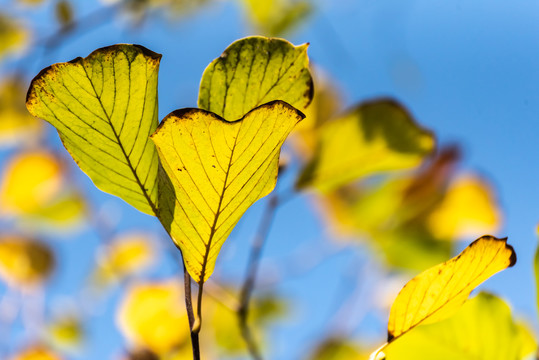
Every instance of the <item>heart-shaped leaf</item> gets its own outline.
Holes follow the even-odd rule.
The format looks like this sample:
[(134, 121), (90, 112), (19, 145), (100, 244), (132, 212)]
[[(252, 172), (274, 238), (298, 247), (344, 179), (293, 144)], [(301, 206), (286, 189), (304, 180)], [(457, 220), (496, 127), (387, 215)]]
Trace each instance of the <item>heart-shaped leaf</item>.
[(155, 147), (148, 137), (158, 126), (157, 87), (158, 68), (161, 56), (141, 46), (135, 45), (115, 45), (96, 50), (85, 58), (77, 58), (67, 63), (55, 64), (41, 71), (31, 84), (27, 97), (27, 108), (33, 115), (44, 119), (56, 127), (64, 145), (80, 167), (100, 189), (121, 198), (142, 212), (154, 215), (157, 211), (157, 182), (158, 162)]
[(388, 342), (392, 341), (420, 324), (431, 323), (445, 319), (456, 312), (466, 300), (471, 292), (479, 285), (494, 274), (516, 263), (516, 255), (512, 247), (506, 243), (506, 239), (500, 239), (490, 236), (483, 236), (472, 243), (458, 256), (425, 271), (414, 278), (403, 287), (392, 306), (388, 324)]
[(239, 119), (256, 107), (275, 100), (282, 100), (302, 111), (309, 105), (313, 96), (313, 86), (307, 54), (307, 44), (295, 46), (283, 39), (269, 38), (256, 36), (242, 39), (231, 44), (220, 57), (214, 60), (204, 71), (201, 82), (198, 103), (200, 108), (214, 113), (226, 119)]
[(283, 101), (276, 101), (261, 106), (246, 114), (242, 119), (230, 122), (213, 113), (198, 109), (186, 109), (175, 111), (166, 117), (151, 138), (156, 144), (163, 168), (168, 176), (160, 176), (159, 218), (175, 242), (181, 248), (187, 270), (198, 283), (206, 281), (212, 273), (216, 258), (222, 245), (242, 215), (253, 203), (273, 190), (276, 181), (280, 148), (292, 129), (305, 115)]

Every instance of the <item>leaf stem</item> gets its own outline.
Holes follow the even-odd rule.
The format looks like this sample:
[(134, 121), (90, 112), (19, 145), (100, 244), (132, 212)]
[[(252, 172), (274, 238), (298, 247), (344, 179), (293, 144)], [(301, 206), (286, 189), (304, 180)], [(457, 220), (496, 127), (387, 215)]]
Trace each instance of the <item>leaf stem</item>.
[(245, 279), (243, 283), (240, 295), (240, 304), (237, 311), (240, 329), (243, 338), (253, 359), (258, 360), (262, 360), (262, 356), (252, 335), (251, 330), (248, 324), (249, 306), (256, 279), (257, 271), (259, 267), (262, 251), (268, 237), (271, 226), (275, 217), (277, 207), (280, 203), (278, 195), (273, 195), (269, 200), (264, 212), (257, 232), (254, 239), (249, 257), (246, 275)]
[(185, 299), (185, 303), (188, 319), (190, 330), (191, 341), (193, 353), (193, 360), (200, 360), (200, 353), (199, 338), (198, 331), (195, 331), (195, 320), (193, 308), (192, 304), (191, 287), (191, 278), (184, 264), (183, 266), (184, 274), (184, 285)]

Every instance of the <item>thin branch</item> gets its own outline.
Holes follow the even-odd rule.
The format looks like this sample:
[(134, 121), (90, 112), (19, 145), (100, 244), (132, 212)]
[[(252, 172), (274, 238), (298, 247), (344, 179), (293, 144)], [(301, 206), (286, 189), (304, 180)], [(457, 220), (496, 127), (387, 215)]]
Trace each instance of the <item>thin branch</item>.
[(193, 354), (193, 360), (200, 360), (200, 352), (199, 337), (198, 332), (194, 331), (195, 324), (195, 320), (192, 303), (191, 286), (191, 278), (184, 264), (183, 268), (184, 274), (184, 285), (185, 299), (185, 303), (188, 319), (190, 330), (191, 339)]
[(278, 205), (280, 204), (278, 196), (274, 195), (270, 199), (264, 212), (257, 232), (254, 239), (249, 258), (246, 275), (240, 294), (240, 304), (237, 312), (241, 334), (245, 341), (252, 358), (256, 360), (262, 360), (262, 356), (254, 339), (248, 324), (249, 306), (256, 279), (256, 275), (259, 267), (261, 255), (274, 219)]

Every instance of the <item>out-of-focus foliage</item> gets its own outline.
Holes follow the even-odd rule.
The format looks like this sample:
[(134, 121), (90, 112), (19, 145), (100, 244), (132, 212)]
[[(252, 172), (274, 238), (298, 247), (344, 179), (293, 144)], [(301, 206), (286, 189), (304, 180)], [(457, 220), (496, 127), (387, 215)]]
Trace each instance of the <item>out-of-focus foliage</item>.
[(23, 221), (28, 219), (62, 228), (72, 225), (80, 220), (85, 211), (85, 203), (83, 197), (74, 189), (70, 187), (66, 180), (64, 164), (53, 154), (42, 149), (18, 153), (6, 166), (1, 180), (0, 195), (3, 215), (13, 215), (21, 217)]
[(31, 288), (41, 284), (50, 276), (55, 264), (55, 258), (51, 249), (45, 244), (39, 241), (19, 236), (7, 236), (0, 237), (0, 278), (9, 285), (20, 288)]
[(425, 129), (419, 127), (403, 107), (399, 104), (389, 100), (377, 100), (360, 105), (346, 114), (332, 121), (325, 123), (318, 129), (319, 138), (314, 156), (301, 175), (298, 182), (298, 187), (303, 188), (311, 185), (322, 191), (327, 192), (356, 179), (385, 172), (412, 168), (420, 164), (423, 159), (433, 151), (435, 144), (433, 135)]
[(23, 144), (30, 145), (36, 142), (39, 135), (41, 135), (43, 128), (43, 123), (28, 113), (24, 101), (26, 92), (26, 88), (22, 79), (18, 77), (11, 77), (3, 80), (0, 84), (0, 145), (7, 145), (11, 146)]
[(74, 12), (73, 7), (70, 1), (64, 0), (59, 0), (56, 4), (55, 8), (55, 12), (56, 18), (60, 25), (65, 28), (73, 25), (74, 17)]
[(62, 165), (54, 155), (41, 151), (32, 151), (19, 154), (11, 160), (11, 161), (6, 167), (3, 175), (1, 191), (1, 199), (4, 212), (17, 214), (32, 213), (44, 207), (55, 199), (63, 185)]
[(319, 73), (322, 72), (315, 67), (314, 76), (316, 89), (311, 103), (308, 108), (304, 111), (306, 117), (295, 129), (291, 136), (292, 142), (295, 152), (302, 160), (306, 161), (313, 158), (320, 135), (319, 130), (322, 125), (335, 117), (342, 109), (342, 102), (341, 95), (337, 88), (330, 82), (328, 78)]
[(13, 17), (8, 14), (0, 12), (0, 62), (5, 57), (12, 54), (20, 52), (25, 48), (30, 39), (29, 31), (23, 26), (13, 19)]
[(183, 304), (183, 293), (178, 280), (171, 280), (166, 282), (156, 282), (142, 283), (131, 286), (127, 291), (120, 305), (117, 318), (118, 325), (122, 333), (135, 348), (146, 348), (158, 354), (165, 354), (189, 341), (189, 329), (187, 316)]
[(496, 273), (516, 264), (516, 255), (512, 247), (507, 244), (507, 239), (498, 239), (491, 236), (483, 236), (472, 243), (458, 256), (425, 271), (415, 277), (405, 285), (395, 300), (391, 309), (388, 325), (388, 342), (392, 341), (419, 325), (440, 321), (454, 314), (466, 300), (473, 289)]
[[(238, 320), (236, 312), (226, 308), (217, 301), (208, 311), (209, 322), (212, 329), (214, 340), (220, 354), (219, 359), (223, 356), (238, 356), (246, 353), (247, 349), (245, 341), (242, 337), (240, 329), (236, 324)], [(281, 300), (273, 296), (267, 296), (263, 297), (257, 297), (252, 300), (250, 315), (250, 327), (252, 334), (256, 339), (256, 343), (263, 347), (267, 347), (265, 332), (268, 326), (276, 320), (284, 317), (287, 312), (286, 304)], [(237, 326), (231, 326), (232, 323)]]
[(149, 235), (133, 232), (134, 233), (123, 234), (117, 237), (108, 244), (105, 244), (98, 255), (97, 266), (92, 277), (92, 282), (98, 286), (105, 286), (122, 280), (127, 277), (141, 272), (145, 270), (154, 262), (156, 255), (154, 248), (150, 242)]
[(521, 360), (527, 358), (536, 350), (537, 346), (532, 333), (525, 325), (515, 322), (512, 318), (509, 306), (502, 300), (490, 294), (480, 293), (461, 307), (455, 315), (439, 323), (419, 326), (390, 344), (384, 351), (387, 360), (407, 360), (411, 359), (422, 360), (483, 360)]
[(239, 40), (228, 46), (221, 56), (213, 61), (204, 72), (201, 81), (198, 102), (200, 108), (215, 113), (230, 122), (241, 118), (250, 111), (259, 106), (275, 100), (281, 100), (302, 111), (310, 104), (314, 92), (307, 53), (307, 44), (296, 46), (283, 39), (278, 39), (255, 36)]
[[(457, 148), (450, 147), (441, 150), (438, 155), (412, 174), (389, 178), (373, 185), (362, 183), (344, 186), (319, 198), (321, 211), (330, 222), (335, 232), (339, 234), (358, 236), (372, 240), (381, 251), (389, 264), (400, 268), (421, 270), (443, 261), (449, 256), (452, 246), (451, 242), (462, 238), (469, 233), (493, 233), (498, 230), (500, 222), (499, 207), (493, 196), (489, 184), (477, 176), (470, 174), (455, 179), (454, 170), (459, 156)], [(465, 211), (455, 211), (457, 206), (469, 206)], [(436, 222), (441, 223), (440, 228), (434, 226)], [(472, 204), (478, 204), (476, 209)]]
[(56, 127), (64, 145), (84, 172), (90, 177), (98, 188), (121, 198), (142, 212), (155, 215), (157, 207), (157, 172), (158, 162), (155, 147), (148, 137), (156, 129), (158, 122), (157, 95), (157, 75), (161, 56), (141, 46), (129, 45), (115, 45), (97, 50), (84, 59), (78, 58), (68, 63), (55, 64), (43, 70), (31, 83), (27, 99), (27, 108), (35, 116), (41, 117)]
[(41, 345), (36, 345), (23, 350), (15, 355), (8, 360), (62, 360), (62, 358), (51, 350)]
[(222, 245), (245, 211), (255, 202), (272, 191), (276, 182), (280, 150), (282, 144), (295, 125), (303, 118), (303, 114), (285, 102), (275, 101), (258, 107), (248, 113), (240, 120), (230, 122), (210, 112), (198, 109), (179, 110), (168, 115), (151, 138), (157, 146), (162, 165), (169, 178), (160, 183), (159, 216), (165, 227), (181, 250), (187, 270), (196, 282), (201, 283), (207, 280), (212, 274), (217, 256)]
[(501, 214), (495, 205), (496, 201), (494, 198), (493, 192), (487, 182), (473, 175), (466, 175), (456, 179), (450, 184), (446, 194), (440, 203), (428, 217), (427, 221), (430, 232), (437, 238), (444, 239), (456, 239), (469, 237), (479, 233), (495, 233), (499, 228), (501, 221)]
[(360, 349), (357, 345), (353, 343), (348, 341), (335, 338), (331, 338), (326, 340), (319, 345), (315, 351), (309, 358), (309, 360), (348, 360), (355, 359), (353, 360), (367, 359), (368, 355)]
[(310, 0), (240, 0), (246, 10), (247, 16), (255, 29), (264, 34), (270, 36), (274, 36), (281, 35), (289, 31), (306, 19), (312, 10), (312, 5)]
[(82, 321), (79, 317), (73, 314), (55, 318), (48, 326), (48, 337), (55, 347), (69, 351), (77, 350), (82, 344), (85, 337), (85, 333)]

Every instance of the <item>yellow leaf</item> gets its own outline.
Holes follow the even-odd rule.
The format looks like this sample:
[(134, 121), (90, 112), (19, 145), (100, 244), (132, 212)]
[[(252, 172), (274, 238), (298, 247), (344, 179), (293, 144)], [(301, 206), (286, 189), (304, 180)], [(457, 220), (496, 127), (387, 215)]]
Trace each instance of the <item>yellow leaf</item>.
[(159, 217), (174, 241), (181, 249), (187, 269), (196, 282), (205, 282), (212, 273), (217, 256), (222, 245), (242, 215), (253, 203), (273, 190), (277, 176), (280, 148), (293, 127), (305, 116), (283, 101), (275, 101), (256, 108), (239, 120), (228, 121), (212, 113), (197, 109), (179, 110), (168, 115), (151, 138), (156, 144), (163, 168), (168, 176), (160, 176)]
[(535, 351), (537, 346), (532, 334), (524, 325), (517, 323), (513, 320), (509, 306), (502, 300), (492, 295), (485, 293), (481, 293), (462, 306), (454, 316), (435, 324), (419, 326), (388, 345), (384, 351), (387, 360), (456, 360), (523, 360), (529, 356)]
[(50, 350), (42, 346), (34, 346), (29, 348), (22, 351), (10, 358), (10, 360), (61, 360), (61, 357)]
[(486, 182), (476, 176), (468, 175), (459, 178), (452, 182), (443, 200), (433, 212), (429, 215), (428, 224), (430, 231), (438, 237), (444, 239), (452, 239), (468, 237), (478, 233), (493, 233), (498, 231), (501, 219), (500, 211), (493, 197), (492, 190)]
[(33, 151), (18, 154), (8, 163), (4, 172), (0, 193), (0, 199), (2, 203), (3, 210), (7, 213), (17, 214), (32, 213), (45, 206), (55, 198), (63, 186), (62, 166), (56, 157), (49, 153), (42, 151)]
[(316, 154), (311, 161), (304, 169), (298, 181), (297, 187), (302, 188), (309, 186), (315, 187), (324, 193), (359, 178), (390, 171), (408, 169), (412, 168), (420, 164), (426, 156), (434, 150), (435, 142), (433, 135), (418, 125), (401, 105), (391, 100), (379, 100), (362, 104), (343, 116), (327, 123), (320, 128), (320, 138)]
[(59, 347), (66, 350), (75, 349), (81, 346), (84, 336), (83, 324), (79, 318), (73, 315), (69, 315), (57, 319), (48, 326), (48, 330), (47, 332), (54, 344)]
[(407, 283), (398, 295), (391, 308), (388, 326), (388, 342), (392, 341), (420, 324), (431, 323), (447, 318), (460, 308), (470, 294), (477, 286), (496, 273), (516, 263), (516, 255), (512, 247), (506, 243), (506, 239), (500, 239), (490, 236), (483, 236), (472, 243), (459, 255), (420, 274)]
[(22, 79), (14, 77), (5, 80), (0, 83), (0, 144), (10, 146), (24, 144), (32, 144), (41, 133), (43, 129), (42, 122), (30, 115), (26, 109), (24, 99), (26, 90)]
[(189, 340), (189, 329), (187, 316), (183, 304), (183, 293), (178, 279), (166, 282), (144, 283), (133, 286), (128, 290), (121, 303), (117, 316), (117, 323), (123, 335), (135, 346), (147, 348), (158, 354), (163, 354)]
[(266, 35), (275, 36), (281, 35), (289, 30), (305, 19), (312, 9), (312, 6), (308, 0), (241, 0), (247, 10), (247, 14), (252, 24), (261, 32)]
[(96, 282), (100, 284), (107, 284), (111, 282), (120, 280), (127, 276), (140, 272), (148, 268), (154, 260), (155, 256), (154, 250), (149, 241), (147, 235), (136, 233), (122, 235), (118, 237), (105, 248), (98, 262), (98, 267), (93, 277)]
[(38, 285), (48, 278), (54, 267), (55, 261), (53, 252), (44, 244), (35, 240), (14, 236), (5, 236), (0, 239), (0, 277), (9, 284), (19, 287), (32, 287)]
[(20, 52), (24, 49), (28, 42), (30, 37), (29, 31), (20, 24), (13, 20), (12, 16), (0, 12), (0, 62), (7, 55)]
[(121, 44), (98, 49), (85, 58), (78, 58), (66, 63), (55, 64), (41, 71), (32, 81), (27, 96), (27, 108), (33, 115), (44, 119), (55, 126), (64, 145), (82, 170), (89, 176), (98, 188), (121, 198), (139, 210), (152, 215), (156, 215), (158, 161), (155, 147), (148, 138), (158, 125), (157, 90), (158, 69), (161, 56), (141, 46)]

